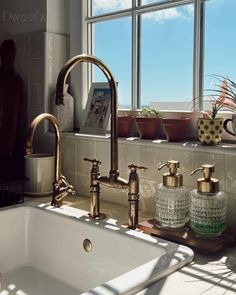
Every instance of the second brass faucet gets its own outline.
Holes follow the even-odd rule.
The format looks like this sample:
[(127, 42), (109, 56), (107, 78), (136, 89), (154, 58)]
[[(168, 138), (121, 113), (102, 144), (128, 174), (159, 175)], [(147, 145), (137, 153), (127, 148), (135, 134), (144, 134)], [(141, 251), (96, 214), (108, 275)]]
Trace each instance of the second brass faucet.
[(26, 145), (26, 154), (33, 154), (33, 141), (35, 132), (39, 124), (45, 120), (47, 120), (53, 125), (55, 132), (56, 137), (55, 144), (56, 148), (55, 149), (55, 180), (53, 184), (53, 193), (51, 203), (52, 206), (56, 207), (60, 207), (62, 204), (62, 199), (70, 193), (73, 194), (75, 193), (73, 186), (69, 184), (65, 177), (61, 173), (61, 133), (58, 120), (52, 115), (48, 113), (44, 113), (37, 116), (31, 123), (28, 133)]

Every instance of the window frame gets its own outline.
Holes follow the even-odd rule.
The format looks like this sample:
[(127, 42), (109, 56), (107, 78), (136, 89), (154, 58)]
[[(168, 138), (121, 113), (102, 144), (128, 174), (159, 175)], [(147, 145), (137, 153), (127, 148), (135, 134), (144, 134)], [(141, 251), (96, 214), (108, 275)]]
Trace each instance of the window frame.
[[(141, 63), (139, 51), (140, 45), (140, 15), (146, 13), (180, 6), (190, 4), (194, 4), (194, 24), (193, 57), (193, 72), (192, 76), (193, 86), (192, 94), (193, 104), (193, 111), (202, 111), (203, 102), (202, 100), (203, 94), (204, 60), (204, 37), (205, 15), (205, 1), (209, 0), (164, 0), (156, 3), (152, 3), (140, 6), (136, 5), (141, 0), (131, 0), (132, 4), (131, 8), (115, 11), (94, 16), (92, 16), (92, 0), (87, 0), (87, 15), (83, 15), (83, 19), (86, 25), (84, 26), (87, 30), (86, 35), (87, 49), (87, 54), (92, 54), (93, 37), (92, 36), (92, 25), (95, 23), (130, 16), (132, 24), (132, 60), (131, 71), (132, 75), (131, 96), (131, 107), (133, 111), (139, 109), (140, 103), (140, 85), (141, 87), (140, 78), (140, 63)], [(92, 81), (92, 66), (88, 64), (87, 71), (87, 90)], [(182, 110), (175, 109), (177, 112)]]

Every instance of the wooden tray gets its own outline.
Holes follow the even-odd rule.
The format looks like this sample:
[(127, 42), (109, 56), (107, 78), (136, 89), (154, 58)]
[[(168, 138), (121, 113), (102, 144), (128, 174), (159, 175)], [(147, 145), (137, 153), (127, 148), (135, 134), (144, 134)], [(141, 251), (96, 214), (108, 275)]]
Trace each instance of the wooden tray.
[(188, 225), (182, 228), (178, 229), (174, 229), (164, 228), (159, 225), (157, 219), (150, 219), (152, 220), (145, 221), (139, 224), (138, 227), (140, 229), (144, 232), (155, 236), (163, 238), (167, 240), (189, 246), (193, 248), (197, 251), (201, 253), (214, 253), (221, 250), (227, 246), (232, 245), (236, 243), (236, 228), (228, 228), (223, 232), (221, 236), (212, 238), (204, 238), (196, 236)]

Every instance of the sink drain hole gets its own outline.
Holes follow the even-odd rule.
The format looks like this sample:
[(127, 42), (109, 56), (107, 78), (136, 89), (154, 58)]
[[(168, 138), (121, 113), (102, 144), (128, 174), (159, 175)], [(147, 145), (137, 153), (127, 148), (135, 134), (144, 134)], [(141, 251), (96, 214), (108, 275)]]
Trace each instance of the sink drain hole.
[(92, 242), (88, 239), (84, 239), (83, 243), (83, 247), (86, 252), (91, 252), (92, 248)]

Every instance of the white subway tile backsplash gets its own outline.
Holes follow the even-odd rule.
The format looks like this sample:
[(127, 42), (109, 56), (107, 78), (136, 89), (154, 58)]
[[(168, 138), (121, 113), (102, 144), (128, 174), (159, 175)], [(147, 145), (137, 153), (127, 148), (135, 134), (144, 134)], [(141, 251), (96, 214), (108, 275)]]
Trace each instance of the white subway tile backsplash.
[(160, 174), (158, 171), (158, 167), (162, 162), (163, 164), (163, 160), (165, 157), (165, 151), (158, 148), (147, 146), (143, 145), (139, 145), (138, 164), (138, 165), (143, 166), (148, 168), (148, 170), (144, 171), (139, 171), (140, 178), (143, 177), (143, 178), (153, 180), (158, 182), (160, 179)]
[(16, 45), (16, 60), (21, 59), (27, 59), (29, 56), (29, 35), (27, 34), (21, 34), (14, 36), (14, 40)]
[[(87, 175), (79, 173), (75, 173), (74, 175), (75, 179), (75, 186), (76, 192), (77, 192), (81, 195), (89, 196), (90, 186), (90, 179), (89, 175)], [(89, 212), (89, 207), (88, 210)]]
[(54, 87), (55, 89), (57, 80), (58, 75), (64, 64), (64, 60), (60, 59), (51, 58), (47, 58), (45, 59), (46, 65), (46, 78), (47, 84), (52, 84)]
[(45, 33), (43, 32), (34, 32), (29, 35), (29, 58), (40, 58), (44, 59), (45, 57)]
[(108, 141), (96, 140), (98, 141), (93, 141), (94, 143), (94, 157), (102, 162), (100, 166), (100, 171), (102, 175), (108, 175), (108, 174), (110, 170), (110, 142)]
[(46, 58), (66, 61), (68, 58), (68, 37), (63, 35), (48, 33), (46, 33)]
[(15, 62), (15, 69), (17, 73), (23, 80), (26, 85), (28, 82), (29, 75), (28, 77), (29, 71), (28, 60), (26, 59), (16, 59)]
[(43, 112), (44, 106), (44, 84), (42, 83), (30, 83), (29, 86), (29, 96), (30, 100), (29, 101), (29, 105), (30, 109), (41, 109), (41, 112)]
[(93, 164), (89, 162), (85, 162), (83, 159), (86, 157), (94, 159), (94, 142), (90, 140), (86, 139), (81, 139), (76, 146), (76, 152), (75, 157), (76, 165), (77, 169), (76, 172), (82, 174), (80, 175), (84, 175), (89, 176), (92, 165)]
[(35, 59), (30, 59), (29, 62), (29, 82), (32, 83), (44, 83), (45, 76), (45, 72), (44, 59), (42, 58), (39, 58)]
[[(67, 177), (67, 172), (74, 174), (77, 172), (77, 164), (75, 160), (76, 156), (76, 151), (77, 143), (72, 138), (64, 137), (62, 139), (62, 173), (64, 173)], [(73, 182), (72, 185), (75, 185)]]
[(138, 153), (139, 151), (138, 146), (134, 145), (130, 145), (127, 143), (123, 141), (120, 141), (118, 146), (118, 150), (119, 158), (118, 164), (120, 175), (123, 178), (128, 179), (129, 174), (130, 170), (129, 171), (128, 165), (132, 164), (139, 165), (138, 160)]
[(225, 190), (230, 193), (235, 194), (236, 194), (236, 156), (228, 155), (226, 155), (225, 158)]
[(236, 196), (235, 192), (234, 194), (227, 193), (227, 223), (232, 225), (235, 226), (235, 222), (236, 220), (235, 216), (236, 208)]

